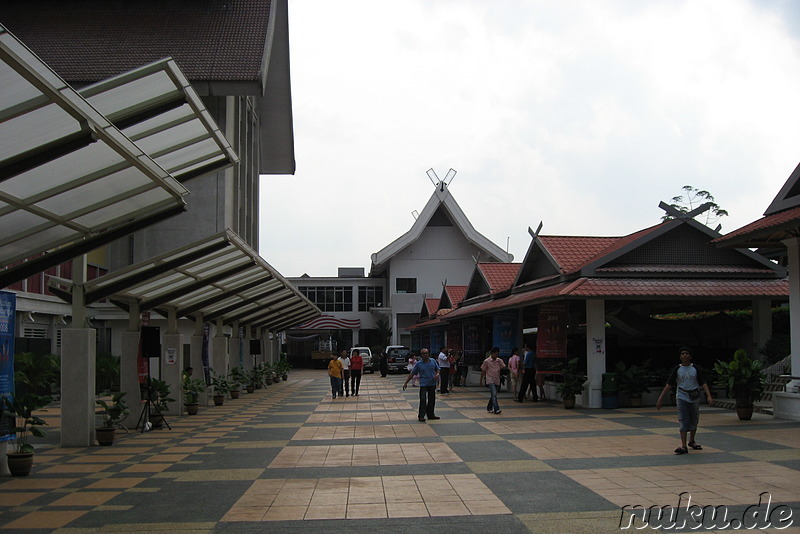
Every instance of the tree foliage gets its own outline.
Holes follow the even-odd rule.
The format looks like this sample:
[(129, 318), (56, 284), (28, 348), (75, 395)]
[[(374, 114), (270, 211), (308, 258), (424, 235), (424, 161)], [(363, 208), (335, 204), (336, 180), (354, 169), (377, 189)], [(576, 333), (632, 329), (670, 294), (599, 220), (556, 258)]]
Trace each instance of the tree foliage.
[[(698, 216), (705, 219), (700, 221), (709, 226), (713, 225), (719, 221), (722, 217), (729, 215), (727, 211), (720, 207), (715, 201), (714, 197), (707, 190), (701, 190), (690, 185), (685, 185), (682, 188), (684, 194), (673, 197), (669, 205), (676, 210), (682, 213), (688, 213), (705, 203), (711, 203), (710, 208)], [(665, 214), (661, 220), (668, 220), (674, 218), (671, 214)]]

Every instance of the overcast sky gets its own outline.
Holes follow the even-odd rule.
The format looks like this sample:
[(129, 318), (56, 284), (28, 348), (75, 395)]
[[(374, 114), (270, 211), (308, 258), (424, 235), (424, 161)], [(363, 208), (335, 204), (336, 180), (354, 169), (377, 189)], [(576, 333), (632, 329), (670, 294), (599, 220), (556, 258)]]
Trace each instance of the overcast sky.
[(760, 217), (800, 158), (800, 2), (776, 0), (657, 1), (375, 0), (288, 0), (296, 167), (295, 176), (263, 176), (261, 189), (260, 254), (285, 276), (336, 276), (338, 266), (370, 268), (370, 256), (408, 231), (434, 190), (425, 172), (432, 167), (441, 178), (452, 168), (458, 172), (449, 190), (478, 231), (522, 261), (531, 239), (526, 230), (543, 222), (543, 235), (626, 235), (659, 222), (663, 212), (657, 205), (679, 194), (685, 184), (708, 190), (731, 216), (721, 219), (723, 235)]

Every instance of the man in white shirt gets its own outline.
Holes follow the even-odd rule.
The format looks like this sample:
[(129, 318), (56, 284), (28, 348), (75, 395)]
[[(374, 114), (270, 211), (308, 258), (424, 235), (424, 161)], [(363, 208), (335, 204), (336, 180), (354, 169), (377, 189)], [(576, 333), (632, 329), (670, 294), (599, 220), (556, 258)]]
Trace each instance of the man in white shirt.
[[(350, 380), (350, 359), (346, 350), (342, 350), (339, 359), (342, 364), (343, 372), (343, 384), (345, 396), (349, 398), (350, 392), (350, 388), (349, 384)], [(342, 393), (340, 390), (340, 397)]]
[(448, 387), (450, 367), (446, 347), (442, 347), (437, 358), (439, 366), (441, 370), (440, 375), (440, 391), (441, 395), (448, 395)]

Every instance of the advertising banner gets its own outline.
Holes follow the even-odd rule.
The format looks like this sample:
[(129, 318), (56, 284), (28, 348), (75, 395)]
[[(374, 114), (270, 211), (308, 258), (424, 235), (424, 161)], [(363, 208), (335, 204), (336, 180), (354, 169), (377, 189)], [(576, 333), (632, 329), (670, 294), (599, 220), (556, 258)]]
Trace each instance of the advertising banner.
[[(14, 338), (15, 328), (16, 294), (0, 290), (0, 398), (14, 394)], [(14, 422), (11, 418), (7, 418), (2, 415), (2, 410), (0, 410), (0, 441), (6, 441), (11, 439)]]
[(536, 349), (537, 359), (537, 372), (545, 374), (557, 374), (567, 355), (568, 302), (555, 302), (540, 305), (538, 315), (538, 328)]
[(478, 365), (484, 360), (484, 351), (482, 337), (482, 318), (469, 318), (464, 320), (462, 324), (463, 330), (463, 349), (465, 360), (468, 365)]
[(431, 357), (435, 357), (437, 355), (444, 344), (444, 328), (435, 328), (431, 329), (430, 336), (430, 344), (429, 348), (431, 355)]
[(203, 329), (202, 350), (201, 355), (203, 368), (203, 372), (206, 385), (210, 385), (211, 381), (210, 371), (209, 350), (209, 339), (210, 325), (204, 322)]
[(517, 329), (517, 322), (518, 312), (514, 309), (493, 314), (493, 346), (500, 348), (500, 356), (506, 359), (511, 356), (511, 352), (515, 346)]

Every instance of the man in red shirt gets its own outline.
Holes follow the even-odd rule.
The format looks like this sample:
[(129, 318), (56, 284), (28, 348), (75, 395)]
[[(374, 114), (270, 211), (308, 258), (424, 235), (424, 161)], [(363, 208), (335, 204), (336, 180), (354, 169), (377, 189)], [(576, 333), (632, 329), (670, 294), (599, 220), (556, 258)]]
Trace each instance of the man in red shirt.
[(490, 353), (490, 357), (485, 359), (481, 367), (481, 378), (479, 382), (483, 382), (490, 387), (490, 398), (487, 407), (487, 412), (492, 412), (499, 415), (502, 411), (499, 407), (497, 400), (497, 389), (500, 384), (500, 374), (502, 369), (506, 367), (504, 361), (498, 357), (500, 352), (498, 347), (493, 347)]
[(350, 364), (351, 392), (354, 396), (358, 396), (359, 392), (362, 373), (364, 367), (363, 358), (359, 351), (354, 351), (353, 355), (350, 358)]

